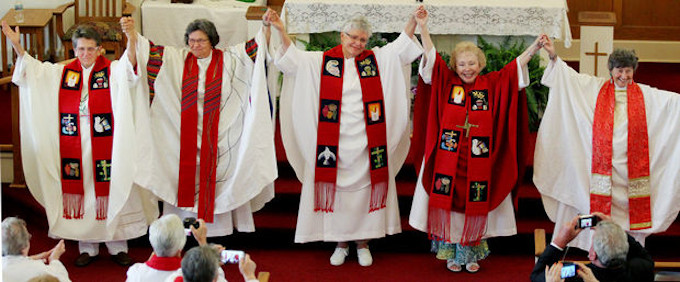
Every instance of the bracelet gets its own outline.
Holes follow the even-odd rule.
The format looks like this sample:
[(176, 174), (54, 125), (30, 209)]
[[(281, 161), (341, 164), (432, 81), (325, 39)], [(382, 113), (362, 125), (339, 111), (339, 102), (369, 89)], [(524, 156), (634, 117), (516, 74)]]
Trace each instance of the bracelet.
[(272, 24), (267, 24), (263, 22), (263, 25), (264, 27), (268, 27)]
[(549, 59), (552, 61), (554, 61), (556, 59), (557, 55), (555, 54), (551, 55), (549, 55)]

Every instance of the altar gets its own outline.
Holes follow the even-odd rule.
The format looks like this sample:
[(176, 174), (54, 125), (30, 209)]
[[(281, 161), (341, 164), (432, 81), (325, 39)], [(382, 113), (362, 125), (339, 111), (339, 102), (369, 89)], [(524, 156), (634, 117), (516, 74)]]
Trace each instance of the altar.
[(169, 0), (145, 0), (141, 6), (142, 22), (142, 34), (157, 45), (185, 46), (184, 33), (188, 24), (195, 19), (208, 19), (214, 23), (221, 40), (217, 46), (222, 48), (248, 40), (248, 25), (245, 15), (249, 6), (261, 6), (266, 5), (266, 0), (259, 0), (249, 3), (233, 0), (196, 0), (191, 4), (173, 3)]
[(357, 15), (364, 15), (372, 25), (373, 32), (388, 33), (401, 32), (405, 26), (406, 20), (418, 5), (424, 4), (429, 13), (428, 29), (432, 35), (491, 35), (536, 36), (544, 32), (551, 37), (564, 41), (565, 45), (570, 46), (572, 37), (567, 16), (568, 7), (565, 0), (520, 0), (508, 1), (486, 0), (425, 0), (421, 2), (410, 0), (286, 0), (283, 11), (283, 17), (286, 21), (287, 31), (292, 34), (303, 34), (339, 31), (347, 20)]

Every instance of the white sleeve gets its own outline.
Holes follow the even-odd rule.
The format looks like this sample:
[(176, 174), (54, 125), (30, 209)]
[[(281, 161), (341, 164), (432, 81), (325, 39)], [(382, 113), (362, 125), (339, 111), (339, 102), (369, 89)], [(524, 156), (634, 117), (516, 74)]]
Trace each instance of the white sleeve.
[(432, 74), (436, 57), (436, 48), (432, 47), (429, 51), (424, 54), (423, 58), (420, 63), (419, 68), (419, 73), (423, 80), (427, 84), (431, 84), (432, 80)]
[(519, 57), (515, 60), (517, 64), (518, 86), (521, 90), (522, 89), (528, 86), (529, 86), (530, 82), (529, 72), (528, 68), (528, 64), (523, 66), (520, 62), (520, 61)]

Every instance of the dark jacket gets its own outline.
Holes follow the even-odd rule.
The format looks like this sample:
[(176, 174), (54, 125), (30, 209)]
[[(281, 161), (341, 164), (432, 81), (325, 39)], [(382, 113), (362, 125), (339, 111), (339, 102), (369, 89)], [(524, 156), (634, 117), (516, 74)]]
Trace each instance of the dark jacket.
[[(613, 281), (620, 282), (637, 282), (654, 281), (654, 263), (652, 258), (642, 246), (629, 235), (628, 236), (629, 247), (626, 264), (619, 268), (613, 269), (605, 268), (601, 268), (590, 263), (586, 265), (592, 270), (596, 278), (601, 282)], [(549, 244), (539, 258), (531, 274), (531, 282), (545, 282), (545, 267), (552, 265), (563, 257), (564, 252)], [(565, 279), (565, 281), (583, 281), (577, 275), (576, 277)]]

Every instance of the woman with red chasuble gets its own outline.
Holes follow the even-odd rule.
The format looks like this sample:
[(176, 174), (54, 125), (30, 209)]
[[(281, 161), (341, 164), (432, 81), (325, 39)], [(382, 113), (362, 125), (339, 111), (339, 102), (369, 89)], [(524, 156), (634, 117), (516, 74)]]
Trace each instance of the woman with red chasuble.
[[(534, 182), (541, 193), (546, 213), (560, 227), (576, 214), (604, 213), (642, 244), (650, 234), (666, 231), (675, 220), (680, 209), (680, 145), (680, 95), (635, 82), (633, 78), (637, 68), (638, 58), (633, 50), (615, 49), (608, 58), (609, 79), (578, 73), (557, 56), (552, 42), (548, 41), (544, 46), (551, 59), (545, 71), (541, 82), (550, 88), (548, 104), (538, 132), (534, 164)], [(588, 251), (592, 241), (592, 235), (589, 231), (582, 233), (568, 244)]]
[(283, 45), (276, 55), (275, 64), (285, 74), (280, 104), (281, 132), (287, 156), (299, 179), (303, 183), (295, 239), (299, 243), (318, 241), (338, 242), (330, 261), (332, 265), (342, 265), (349, 252), (348, 241), (356, 241), (359, 265), (368, 266), (374, 261), (368, 247), (368, 240), (401, 232), (400, 219), (394, 177), (403, 163), (408, 151), (409, 137), (408, 124), (409, 119), (408, 76), (404, 69), (422, 53), (422, 49), (413, 35), (416, 27), (414, 16), (410, 16), (406, 27), (397, 39), (381, 48), (366, 50), (366, 44), (371, 35), (370, 26), (362, 16), (346, 22), (340, 34), (341, 44), (325, 52), (306, 52), (298, 50), (292, 43), (277, 15), (273, 14), (269, 20), (281, 34)]
[[(479, 75), (486, 63), (485, 55), (473, 42), (460, 42), (451, 54), (451, 70), (436, 52), (425, 24), (420, 24), (425, 53), (420, 66), (421, 81), (416, 98), (413, 149), (425, 155), (414, 197), (409, 222), (415, 228), (429, 234), (438, 258), (447, 260), (447, 268), (456, 273), (464, 268), (471, 273), (479, 271), (478, 261), (485, 258), (489, 252), (485, 238), (517, 234), (510, 192), (517, 184), (519, 169), (519, 160), (517, 152), (518, 133), (527, 126), (520, 113), (526, 114), (524, 94), (519, 91), (528, 84), (527, 63), (541, 47), (540, 37), (515, 60), (509, 63), (501, 70), (484, 75)], [(418, 23), (427, 21), (427, 11), (423, 17), (417, 17)]]

